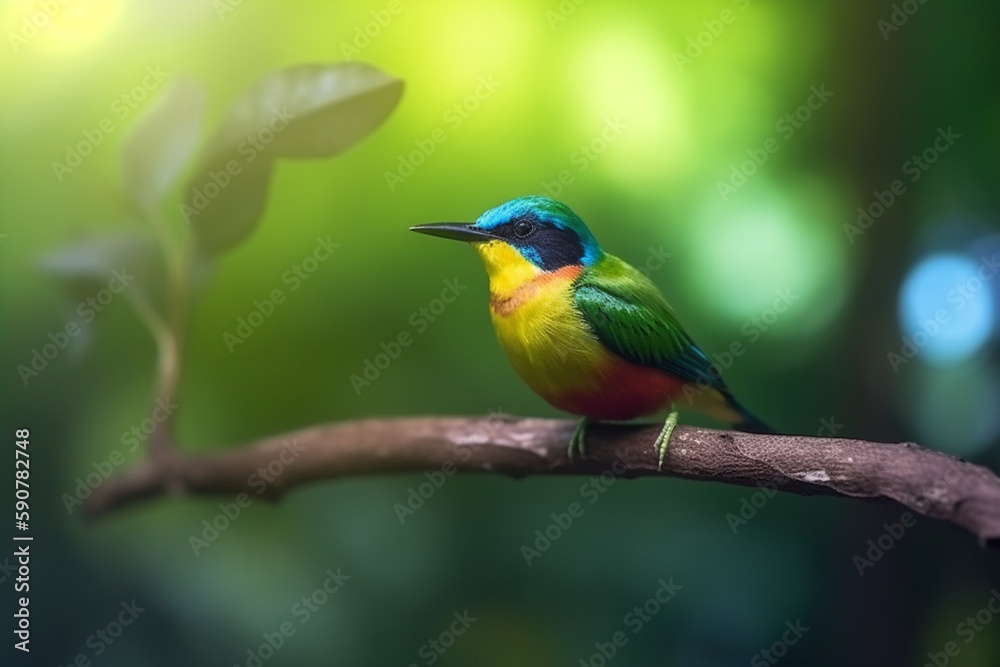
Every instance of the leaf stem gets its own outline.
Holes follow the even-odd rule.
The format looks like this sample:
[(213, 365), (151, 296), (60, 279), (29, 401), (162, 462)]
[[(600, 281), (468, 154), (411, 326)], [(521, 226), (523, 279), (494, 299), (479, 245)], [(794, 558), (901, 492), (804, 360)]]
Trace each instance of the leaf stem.
[[(166, 315), (162, 317), (143, 294), (133, 294), (131, 301), (138, 315), (151, 331), (157, 344), (158, 356), (155, 400), (169, 401), (176, 396), (180, 380), (185, 332), (187, 323), (190, 267), (193, 250), (190, 242), (181, 244), (173, 233), (165, 216), (158, 211), (147, 211), (146, 218), (158, 238), (164, 258), (166, 270)], [(176, 411), (168, 411), (168, 417), (158, 425), (150, 440), (150, 454), (155, 461), (171, 457), (176, 449), (173, 437), (173, 427)]]

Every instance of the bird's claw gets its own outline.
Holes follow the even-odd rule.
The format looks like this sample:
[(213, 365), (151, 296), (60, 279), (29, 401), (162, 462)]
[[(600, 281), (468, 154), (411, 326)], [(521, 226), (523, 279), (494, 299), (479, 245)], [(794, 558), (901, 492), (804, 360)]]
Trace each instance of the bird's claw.
[(671, 435), (677, 424), (679, 416), (677, 410), (671, 410), (665, 421), (661, 430), (654, 443), (654, 448), (658, 457), (658, 470), (662, 469), (662, 465)]
[(581, 459), (585, 457), (585, 437), (588, 420), (585, 418), (578, 423), (569, 443), (568, 453), (568, 457), (571, 462), (574, 460), (574, 450), (578, 453)]

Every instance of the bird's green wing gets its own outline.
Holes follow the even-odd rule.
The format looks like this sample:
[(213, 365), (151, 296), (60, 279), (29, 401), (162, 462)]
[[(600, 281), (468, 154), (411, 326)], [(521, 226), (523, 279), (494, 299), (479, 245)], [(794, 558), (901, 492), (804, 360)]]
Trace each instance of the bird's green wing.
[(689, 337), (654, 284), (631, 266), (611, 255), (606, 255), (579, 278), (575, 285), (574, 300), (585, 321), (600, 341), (609, 349), (623, 358), (636, 364), (658, 368), (693, 383), (701, 382), (724, 392), (729, 393), (718, 373), (712, 373), (711, 362)]

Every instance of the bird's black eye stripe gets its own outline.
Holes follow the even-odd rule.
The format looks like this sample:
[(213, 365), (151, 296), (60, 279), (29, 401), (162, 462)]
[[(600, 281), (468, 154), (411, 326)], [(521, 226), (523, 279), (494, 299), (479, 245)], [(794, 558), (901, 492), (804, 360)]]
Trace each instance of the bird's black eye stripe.
[(538, 220), (534, 217), (530, 215), (524, 215), (513, 219), (505, 223), (494, 228), (493, 232), (498, 238), (502, 238), (514, 240), (520, 240), (525, 239), (535, 233), (539, 226)]
[(505, 240), (516, 247), (531, 249), (538, 265), (546, 271), (553, 271), (570, 264), (576, 264), (581, 261), (584, 250), (579, 236), (569, 228), (555, 226), (542, 221), (531, 214), (519, 216), (491, 229), (496, 238)]

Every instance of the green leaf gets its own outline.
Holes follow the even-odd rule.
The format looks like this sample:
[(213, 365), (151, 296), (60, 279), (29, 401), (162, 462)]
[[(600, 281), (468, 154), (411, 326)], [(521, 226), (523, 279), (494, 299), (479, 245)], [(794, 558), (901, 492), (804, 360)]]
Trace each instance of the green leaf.
[(162, 292), (165, 279), (165, 270), (162, 252), (156, 240), (149, 232), (125, 231), (89, 238), (48, 253), (39, 258), (39, 268), (65, 282), (73, 295), (80, 297), (92, 296), (94, 292), (104, 288), (115, 276), (126, 276), (129, 290), (134, 285), (141, 285), (146, 294), (158, 294)]
[(149, 261), (154, 256), (160, 253), (155, 239), (149, 233), (135, 232), (122, 232), (89, 238), (69, 246), (55, 250), (41, 257), (39, 263), (41, 269), (58, 277), (74, 280), (106, 280), (110, 271), (123, 265)]
[(172, 82), (156, 103), (132, 128), (123, 145), (122, 164), (122, 177), (126, 192), (142, 211), (154, 210), (160, 206), (164, 197), (193, 157), (201, 130), (206, 95), (201, 85), (194, 80), (184, 78)]
[(212, 255), (236, 246), (251, 234), (263, 213), (272, 163), (276, 158), (306, 159), (332, 156), (348, 148), (380, 125), (394, 109), (402, 94), (403, 82), (370, 66), (359, 63), (339, 63), (330, 65), (307, 65), (288, 68), (268, 75), (241, 95), (231, 106), (204, 151), (195, 178), (191, 181), (183, 208), (184, 216), (193, 226), (201, 248)]
[[(41, 269), (57, 277), (64, 283), (71, 298), (98, 310), (108, 303), (107, 298), (127, 300), (153, 334), (157, 335), (155, 320), (163, 308), (162, 299), (166, 277), (166, 271), (161, 248), (148, 230), (138, 231), (124, 231), (90, 238), (51, 252), (40, 258), (39, 265)], [(92, 320), (78, 319), (77, 323), (87, 332)], [(80, 342), (88, 340), (85, 335)], [(79, 305), (74, 312), (79, 313)]]
[(340, 63), (331, 65), (303, 65), (279, 71), (267, 76), (245, 92), (231, 107), (211, 145), (213, 151), (228, 151), (241, 143), (248, 146), (248, 139), (255, 139), (271, 157), (284, 157), (297, 159), (328, 157), (344, 151), (379, 126), (391, 114), (402, 94), (404, 82), (373, 67), (360, 63)]
[(237, 162), (232, 158), (227, 161), (223, 159), (204, 168), (189, 185), (188, 198), (182, 209), (183, 218), (192, 225), (201, 252), (210, 256), (219, 254), (238, 245), (253, 232), (264, 210), (273, 164), (271, 159), (261, 158), (247, 163)]

